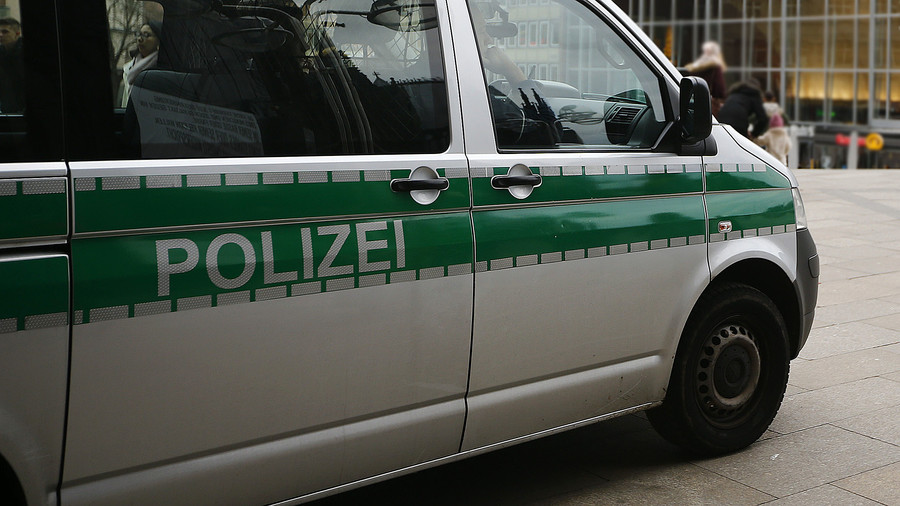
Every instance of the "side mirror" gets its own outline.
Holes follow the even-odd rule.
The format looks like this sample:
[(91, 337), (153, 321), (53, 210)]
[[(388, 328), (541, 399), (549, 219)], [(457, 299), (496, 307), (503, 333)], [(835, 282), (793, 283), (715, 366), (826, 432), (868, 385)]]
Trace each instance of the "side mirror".
[(711, 99), (708, 84), (701, 78), (693, 76), (683, 78), (680, 83), (680, 117), (678, 121), (681, 131), (681, 137), (684, 144), (695, 144), (705, 140), (710, 136), (712, 128)]

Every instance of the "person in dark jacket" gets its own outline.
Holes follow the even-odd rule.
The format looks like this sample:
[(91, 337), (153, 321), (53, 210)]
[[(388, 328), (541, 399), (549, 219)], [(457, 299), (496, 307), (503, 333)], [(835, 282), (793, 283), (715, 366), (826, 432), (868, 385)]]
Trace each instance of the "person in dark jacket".
[[(720, 123), (727, 124), (731, 126), (740, 133), (749, 138), (757, 137), (763, 134), (768, 128), (769, 120), (764, 107), (761, 88), (758, 80), (752, 78), (745, 81), (738, 82), (729, 89), (728, 95), (717, 117)], [(751, 119), (753, 124), (752, 137), (750, 132)]]
[(23, 48), (23, 40), (21, 36), (21, 26), (18, 20), (11, 18), (2, 18), (0, 22), (0, 114), (18, 114), (23, 112), (25, 108), (25, 86)]

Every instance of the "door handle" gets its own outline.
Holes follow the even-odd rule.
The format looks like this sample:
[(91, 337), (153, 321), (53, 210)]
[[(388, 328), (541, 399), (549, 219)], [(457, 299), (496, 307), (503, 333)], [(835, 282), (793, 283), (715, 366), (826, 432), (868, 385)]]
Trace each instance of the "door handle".
[(541, 185), (542, 179), (541, 175), (500, 175), (491, 177), (491, 186), (495, 189), (508, 189), (514, 186), (528, 186), (535, 187)]
[(401, 179), (395, 179), (390, 182), (390, 187), (392, 191), (397, 192), (428, 191), (443, 191), (449, 189), (449, 181), (447, 178), (427, 179), (417, 179), (403, 178)]

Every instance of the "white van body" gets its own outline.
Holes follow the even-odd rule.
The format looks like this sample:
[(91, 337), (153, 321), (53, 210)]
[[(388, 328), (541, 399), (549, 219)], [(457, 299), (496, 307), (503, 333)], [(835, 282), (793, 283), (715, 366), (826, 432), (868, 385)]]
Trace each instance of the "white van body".
[[(775, 415), (786, 385), (788, 361), (799, 353), (812, 327), (819, 261), (806, 224), (796, 180), (786, 167), (728, 126), (716, 124), (697, 142), (687, 113), (709, 126), (708, 90), (683, 78), (646, 35), (609, 0), (554, 0), (534, 5), (454, 0), (328, 0), (313, 3), (174, 0), (143, 2), (127, 22), (110, 2), (37, 0), (21, 7), (29, 39), (50, 41), (25, 53), (26, 81), (43, 81), (23, 113), (0, 115), (18, 155), (0, 159), (0, 207), (16, 218), (0, 229), (0, 495), (10, 504), (294, 504), (624, 414), (645, 409), (666, 438), (705, 454), (733, 451), (754, 441)], [(110, 54), (132, 29), (145, 31), (143, 19), (159, 39), (159, 63), (137, 77), (123, 103), (118, 70), (131, 56)], [(543, 63), (521, 63), (525, 81), (497, 73), (496, 50), (508, 61), (538, 55)], [(685, 85), (695, 86), (697, 104), (678, 101)], [(682, 428), (691, 418), (707, 427), (690, 435)], [(48, 134), (33, 130), (37, 121), (60, 126)]]

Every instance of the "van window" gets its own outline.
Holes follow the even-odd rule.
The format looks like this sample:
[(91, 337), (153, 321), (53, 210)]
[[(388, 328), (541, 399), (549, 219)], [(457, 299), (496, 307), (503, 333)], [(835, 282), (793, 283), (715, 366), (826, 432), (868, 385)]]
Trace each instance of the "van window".
[(157, 158), (411, 153), (440, 153), (449, 147), (449, 120), (445, 79), (434, 4), (412, 0), (321, 0), (314, 2), (274, 0), (209, 2), (197, 0), (162, 0), (155, 2), (107, 0), (113, 63), (113, 104), (125, 158)]
[(664, 129), (666, 122), (661, 80), (618, 34), (594, 12), (576, 0), (553, 0), (536, 5), (510, 2), (506, 8), (496, 1), (468, 0), (471, 11), (493, 115), (499, 149), (538, 148), (574, 149), (647, 148), (653, 145)]
[[(48, 161), (61, 160), (61, 96), (59, 86), (58, 59), (56, 47), (55, 19), (51, 4), (41, 5), (20, 5), (19, 0), (7, 0), (0, 3), (0, 163), (9, 162)], [(39, 42), (33, 45), (32, 40)]]

